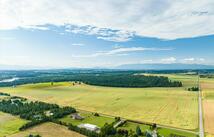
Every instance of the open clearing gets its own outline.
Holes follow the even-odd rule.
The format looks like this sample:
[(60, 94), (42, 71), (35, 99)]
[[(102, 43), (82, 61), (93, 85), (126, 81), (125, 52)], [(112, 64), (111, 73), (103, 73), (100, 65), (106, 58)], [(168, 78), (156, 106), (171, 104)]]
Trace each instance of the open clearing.
[(19, 118), (6, 113), (0, 112), (0, 137), (8, 136), (9, 135), (13, 134), (17, 132), (19, 132), (19, 128), (26, 123), (27, 123), (27, 121)]
[(203, 95), (203, 102), (204, 114), (204, 118), (205, 132), (210, 133), (208, 134), (213, 134), (209, 136), (214, 136), (214, 78), (201, 78), (200, 82)]
[(59, 125), (58, 125), (54, 123), (45, 123), (34, 127), (18, 133), (16, 134), (11, 135), (10, 137), (24, 137), (30, 134), (36, 135), (37, 134), (38, 134), (43, 137), (85, 137), (85, 136), (75, 132), (68, 130), (67, 127), (66, 127)]
[(178, 79), (184, 82), (185, 87), (177, 88), (118, 88), (106, 87), (92, 86), (83, 84), (74, 86), (68, 82), (53, 83), (52, 87), (50, 83), (31, 84), (19, 86), (15, 88), (0, 88), (0, 92), (6, 92), (11, 94), (28, 98), (32, 100), (38, 100), (68, 106), (70, 105), (79, 109), (95, 112), (118, 116), (130, 119), (148, 122), (154, 122), (163, 125), (171, 126), (181, 128), (194, 130), (198, 128), (198, 99), (197, 92), (190, 92), (186, 90), (188, 86), (191, 86), (195, 84), (195, 76), (175, 75), (168, 75), (172, 79)]

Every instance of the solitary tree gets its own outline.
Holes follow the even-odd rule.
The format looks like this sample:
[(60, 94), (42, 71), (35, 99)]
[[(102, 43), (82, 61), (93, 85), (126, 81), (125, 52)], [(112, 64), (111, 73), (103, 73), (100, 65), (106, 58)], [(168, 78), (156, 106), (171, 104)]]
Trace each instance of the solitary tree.
[(138, 136), (142, 135), (142, 132), (139, 126), (137, 126), (136, 129), (136, 133)]

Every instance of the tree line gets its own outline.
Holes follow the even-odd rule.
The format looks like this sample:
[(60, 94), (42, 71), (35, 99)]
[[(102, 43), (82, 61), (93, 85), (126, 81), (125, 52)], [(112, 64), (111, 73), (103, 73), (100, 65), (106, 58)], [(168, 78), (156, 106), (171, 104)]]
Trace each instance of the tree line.
[[(0, 101), (0, 111), (7, 113), (9, 113), (13, 115), (17, 115), (24, 119), (32, 121), (28, 123), (27, 123), (20, 128), (20, 130), (24, 130), (25, 129), (44, 122), (51, 121), (54, 119), (63, 117), (66, 115), (77, 112), (75, 111), (77, 110), (71, 107), (60, 107), (56, 104), (51, 104), (37, 101), (33, 102), (28, 102), (26, 99), (17, 97), (12, 97), (11, 99), (5, 100)], [(48, 111), (48, 116), (47, 114)]]
[(31, 83), (52, 82), (76, 81), (80, 81), (85, 83), (88, 84), (101, 86), (120, 87), (180, 87), (182, 86), (182, 82), (178, 81), (173, 81), (168, 78), (169, 77), (157, 76), (153, 76), (137, 75), (136, 76), (134, 72), (123, 72), (125, 73), (120, 72), (116, 73), (117, 72), (112, 73), (108, 72), (109, 73), (81, 73), (65, 75), (49, 75), (34, 77), (28, 77), (17, 80), (12, 82), (6, 83), (0, 83), (0, 86), (11, 86), (25, 84)]

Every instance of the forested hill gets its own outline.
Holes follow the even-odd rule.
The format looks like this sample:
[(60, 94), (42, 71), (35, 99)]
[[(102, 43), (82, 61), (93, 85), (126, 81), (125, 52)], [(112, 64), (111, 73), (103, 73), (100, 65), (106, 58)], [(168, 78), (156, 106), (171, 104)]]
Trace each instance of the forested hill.
[[(40, 73), (36, 72), (36, 73), (31, 72), (31, 73), (28, 72), (14, 75), (19, 78), (13, 79), (14, 74), (10, 76), (6, 78), (11, 78), (15, 81), (7, 80), (3, 80), (4, 82), (0, 82), (0, 86), (11, 86), (25, 84), (31, 83), (52, 82), (74, 81), (77, 81), (92, 85), (104, 86), (117, 87), (181, 87), (182, 83), (178, 81), (172, 81), (167, 78), (167, 77), (154, 76), (134, 75), (137, 73), (128, 71), (129, 72), (102, 72), (82, 73), (72, 73), (68, 72), (50, 73), (43, 73), (45, 72)], [(5, 73), (3, 77), (6, 77)], [(21, 72), (16, 72), (19, 73)]]

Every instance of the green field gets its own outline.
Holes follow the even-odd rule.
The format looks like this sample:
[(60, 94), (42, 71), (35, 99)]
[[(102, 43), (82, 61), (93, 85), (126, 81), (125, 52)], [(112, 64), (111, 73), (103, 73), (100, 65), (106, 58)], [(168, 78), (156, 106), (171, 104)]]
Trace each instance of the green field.
[(52, 87), (50, 83), (30, 84), (24, 85), (13, 88), (0, 88), (0, 92), (6, 92), (11, 94), (28, 98), (32, 100), (37, 100), (54, 103), (67, 106), (70, 105), (80, 109), (101, 113), (117, 116), (124, 117), (130, 119), (148, 122), (154, 122), (159, 124), (164, 125), (194, 130), (198, 128), (198, 107), (197, 92), (191, 92), (187, 91), (187, 88), (195, 85), (197, 76), (193, 75), (188, 75), (183, 74), (179, 75), (167, 75), (172, 79), (179, 80), (184, 83), (184, 87), (178, 88), (121, 88), (103, 87), (86, 85), (82, 84), (73, 86), (70, 82), (65, 82), (55, 83)]
[(82, 120), (76, 120), (72, 119), (71, 115), (69, 115), (59, 120), (68, 124), (72, 123), (70, 124), (77, 126), (82, 123), (87, 123), (96, 125), (101, 128), (102, 127), (103, 127), (105, 123), (107, 123), (112, 124), (110, 123), (114, 122), (114, 118), (99, 116), (100, 117), (96, 116), (92, 115), (94, 114), (88, 113), (80, 113), (79, 115), (85, 118)]
[(20, 127), (26, 123), (27, 123), (27, 121), (19, 118), (15, 116), (12, 116), (12, 115), (1, 112), (0, 113), (0, 137), (2, 137), (10, 135), (15, 133), (18, 132)]

